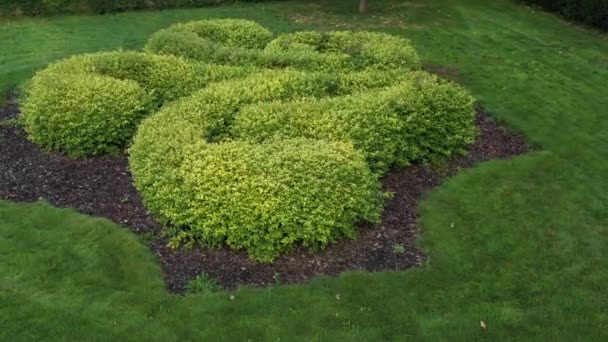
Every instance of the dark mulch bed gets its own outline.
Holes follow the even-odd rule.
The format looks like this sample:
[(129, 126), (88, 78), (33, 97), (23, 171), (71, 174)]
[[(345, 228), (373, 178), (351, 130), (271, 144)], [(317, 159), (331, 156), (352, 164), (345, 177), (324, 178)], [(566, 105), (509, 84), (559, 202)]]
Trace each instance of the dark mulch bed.
[[(186, 283), (202, 271), (217, 279), (226, 289), (241, 285), (264, 286), (280, 281), (284, 283), (303, 282), (318, 274), (335, 275), (348, 270), (378, 271), (409, 268), (420, 264), (426, 256), (415, 247), (415, 238), (418, 234), (416, 206), (422, 196), (458, 170), (486, 160), (506, 158), (528, 152), (528, 146), (523, 138), (507, 130), (492, 120), (483, 112), (479, 110), (476, 121), (481, 133), (467, 155), (455, 159), (440, 171), (419, 165), (394, 171), (382, 180), (384, 190), (394, 192), (394, 197), (387, 202), (381, 223), (374, 225), (362, 225), (360, 237), (353, 241), (342, 241), (314, 255), (301, 248), (283, 256), (271, 264), (260, 264), (252, 261), (243, 253), (224, 248), (218, 250), (200, 249), (171, 249), (166, 247), (166, 241), (160, 234), (161, 228), (146, 211), (137, 190), (133, 187), (126, 156), (105, 157), (76, 161), (61, 155), (44, 152), (28, 140), (20, 127), (0, 124), (0, 198), (16, 201), (33, 201), (44, 199), (57, 206), (74, 208), (83, 213), (107, 218), (147, 238), (153, 238), (147, 243), (159, 259), (168, 288), (174, 292), (182, 292)], [(0, 120), (16, 117), (19, 111), (15, 96), (11, 96), (4, 108), (0, 108)], [(405, 246), (405, 253), (395, 254), (392, 249), (397, 243)]]

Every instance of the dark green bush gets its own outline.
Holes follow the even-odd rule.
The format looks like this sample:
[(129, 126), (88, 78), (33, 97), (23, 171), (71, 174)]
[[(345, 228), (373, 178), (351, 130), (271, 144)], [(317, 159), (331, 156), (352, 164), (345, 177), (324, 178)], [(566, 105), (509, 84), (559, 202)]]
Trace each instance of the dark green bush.
[(234, 0), (0, 0), (0, 14), (9, 15), (21, 14), (30, 15), (45, 15), (65, 13), (95, 13), (100, 14), (120, 11), (153, 8), (186, 7), (201, 7), (234, 2)]
[(89, 74), (55, 74), (42, 77), (34, 77), (27, 94), (27, 98), (22, 107), (23, 122), (30, 139), (46, 149), (66, 152), (73, 157), (111, 153), (119, 151), (133, 135), (139, 122), (151, 109), (151, 98), (136, 82), (129, 80), (119, 80), (111, 77)]
[(526, 3), (538, 5), (549, 11), (556, 12), (560, 14), (567, 19), (573, 20), (595, 26), (605, 31), (608, 31), (608, 0), (524, 0)]

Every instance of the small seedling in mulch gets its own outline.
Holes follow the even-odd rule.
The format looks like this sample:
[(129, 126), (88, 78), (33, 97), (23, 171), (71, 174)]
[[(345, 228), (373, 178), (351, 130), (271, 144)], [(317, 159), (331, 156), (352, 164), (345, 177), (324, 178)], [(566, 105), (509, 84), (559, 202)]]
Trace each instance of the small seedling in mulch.
[(9, 118), (11, 119), (6, 119), (0, 120), (0, 127), (4, 126), (7, 127), (12, 126), (16, 126), (20, 125), (20, 120), (17, 118)]
[(202, 273), (187, 284), (185, 288), (186, 289), (186, 293), (191, 294), (196, 294), (201, 295), (210, 294), (218, 292), (222, 290), (222, 288), (218, 281), (210, 277), (206, 273)]
[(405, 253), (406, 249), (404, 245), (402, 244), (397, 243), (393, 245), (392, 248), (393, 253), (395, 270), (397, 270), (397, 255), (400, 255)]
[(146, 232), (141, 234), (140, 235), (140, 241), (145, 245), (149, 247), (150, 246), (151, 246), (153, 240), (155, 240), (157, 236), (154, 232)]
[(279, 272), (275, 272), (273, 275), (274, 285), (277, 286), (281, 285), (282, 284), (281, 275)]
[(124, 204), (128, 203), (129, 201), (129, 194), (125, 194), (127, 195), (122, 196), (120, 200), (121, 203)]

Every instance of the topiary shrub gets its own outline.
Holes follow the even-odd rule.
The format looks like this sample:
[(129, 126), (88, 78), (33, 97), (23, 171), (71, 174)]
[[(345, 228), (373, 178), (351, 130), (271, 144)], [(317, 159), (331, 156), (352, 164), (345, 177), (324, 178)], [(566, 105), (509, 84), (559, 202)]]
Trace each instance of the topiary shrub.
[[(408, 70), (419, 70), (421, 65), (418, 55), (408, 40), (382, 33), (342, 31), (323, 33), (308, 31), (280, 35), (273, 41), (268, 40), (272, 36), (261, 32), (252, 22), (248, 24), (253, 32), (251, 43), (232, 43), (243, 40), (240, 35), (242, 29), (238, 26), (233, 29), (235, 38), (216, 33), (207, 27), (217, 28), (218, 32), (223, 32), (221, 28), (230, 26), (232, 21), (214, 19), (198, 21), (185, 24), (178, 24), (154, 34), (148, 41), (145, 49), (152, 53), (172, 55), (221, 64), (252, 65), (274, 68), (294, 67), (306, 70), (329, 71), (342, 70), (359, 70), (370, 68), (385, 70), (403, 69)], [(245, 25), (246, 20), (239, 20), (239, 25)], [(206, 28), (196, 30), (196, 27)]]
[(402, 134), (403, 145), (399, 159), (413, 161), (425, 161), (436, 162), (455, 155), (463, 153), (468, 145), (474, 142), (477, 132), (474, 122), (475, 118), (474, 99), (467, 90), (452, 82), (444, 80), (435, 75), (424, 72), (415, 72), (408, 75), (407, 80), (392, 90), (396, 93), (390, 96), (396, 100), (395, 105), (396, 111), (404, 122)]
[(308, 98), (299, 101), (260, 103), (246, 106), (237, 114), (232, 133), (235, 138), (260, 143), (274, 140), (301, 137), (331, 141), (351, 141), (355, 147), (363, 152), (372, 170), (382, 174), (392, 166), (399, 164), (404, 165), (404, 161), (397, 162), (397, 155), (401, 152), (403, 122), (397, 114), (389, 96), (381, 90), (359, 94), (317, 100)]
[(246, 48), (251, 49), (259, 49), (264, 47), (271, 41), (273, 34), (266, 28), (253, 21), (241, 19), (214, 19), (210, 20), (203, 20), (174, 25), (171, 29), (178, 32), (192, 32), (201, 37), (215, 43), (230, 47)]
[(91, 73), (114, 77), (120, 79), (129, 79), (137, 82), (153, 96), (158, 104), (174, 100), (189, 94), (196, 90), (200, 89), (210, 83), (225, 79), (241, 77), (252, 71), (238, 67), (198, 63), (173, 56), (164, 56), (138, 52), (114, 51), (79, 55), (63, 60), (51, 65), (46, 69), (40, 72), (41, 75), (58, 73), (65, 74), (74, 74)]
[[(62, 151), (73, 157), (83, 157), (115, 152), (128, 143), (141, 119), (164, 103), (184, 96), (212, 82), (224, 79), (241, 77), (252, 71), (243, 68), (195, 63), (173, 56), (161, 56), (142, 53), (117, 51), (81, 55), (60, 61), (39, 72), (35, 77), (24, 101), (22, 115), (31, 140), (50, 150)], [(125, 93), (112, 99), (111, 96), (124, 89)], [(68, 99), (77, 100), (79, 103), (70, 103)], [(116, 101), (123, 101), (123, 103), (111, 103)], [(132, 98), (136, 95), (137, 101)]]
[(176, 24), (166, 29), (160, 30), (151, 36), (145, 47), (146, 51), (158, 54), (179, 56), (204, 61), (222, 62), (226, 54), (237, 55), (241, 52), (244, 56), (238, 60), (240, 66), (245, 59), (247, 49), (261, 49), (269, 43), (272, 38), (272, 33), (260, 25), (252, 21), (240, 19), (210, 19)]
[(407, 75), (399, 84), (382, 90), (320, 100), (308, 99), (292, 102), (261, 103), (248, 106), (241, 110), (237, 116), (232, 131), (234, 137), (260, 143), (277, 138), (305, 137), (333, 141), (352, 141), (355, 147), (363, 151), (371, 168), (381, 174), (394, 166), (404, 166), (413, 161), (437, 160), (462, 151), (474, 140), (476, 132), (472, 124), (475, 114), (473, 107), (474, 99), (461, 87), (424, 72), (418, 72)]
[(376, 177), (371, 173), (362, 155), (349, 144), (340, 142), (330, 143), (317, 140), (296, 139), (260, 144), (252, 144), (238, 141), (210, 145), (190, 150), (181, 168), (185, 186), (195, 193), (204, 195), (194, 196), (187, 209), (192, 217), (186, 234), (182, 229), (173, 239), (174, 243), (197, 241), (213, 244), (225, 242), (234, 249), (244, 249), (254, 258), (260, 261), (271, 261), (297, 243), (315, 249), (322, 248), (339, 238), (356, 236), (356, 223), (360, 221), (374, 221), (378, 219), (382, 202)]
[(151, 97), (136, 82), (129, 80), (120, 80), (105, 76), (86, 74), (78, 74), (72, 75), (58, 74), (41, 77), (34, 77), (27, 94), (27, 98), (22, 107), (23, 122), (31, 140), (49, 150), (62, 151), (75, 158), (91, 155), (115, 153), (121, 149), (133, 135), (139, 122), (144, 118), (151, 108)]
[(378, 220), (383, 197), (377, 178), (395, 165), (438, 159), (460, 152), (475, 137), (473, 99), (463, 88), (420, 71), (420, 61), (407, 40), (383, 34), (364, 32), (299, 33), (282, 35), (271, 42), (272, 34), (255, 23), (241, 20), (209, 20), (176, 25), (153, 35), (146, 47), (148, 52), (113, 52), (83, 55), (53, 64), (35, 76), (24, 103), (24, 121), (32, 139), (45, 147), (78, 156), (113, 152), (126, 145), (138, 125), (129, 153), (129, 162), (134, 181), (149, 211), (165, 224), (171, 247), (200, 243), (214, 246), (225, 243), (234, 248), (244, 250), (256, 260), (269, 262), (299, 243), (316, 250), (342, 237), (355, 237), (357, 222)]
[(407, 39), (383, 33), (368, 32), (336, 31), (325, 33), (310, 31), (305, 31), (280, 35), (266, 47), (266, 51), (272, 51), (276, 53), (294, 51), (307, 54), (315, 54), (322, 56), (348, 57), (347, 67), (355, 69), (373, 68), (385, 70), (400, 69), (408, 69), (415, 70), (420, 69), (421, 65), (419, 58), (415, 50)]

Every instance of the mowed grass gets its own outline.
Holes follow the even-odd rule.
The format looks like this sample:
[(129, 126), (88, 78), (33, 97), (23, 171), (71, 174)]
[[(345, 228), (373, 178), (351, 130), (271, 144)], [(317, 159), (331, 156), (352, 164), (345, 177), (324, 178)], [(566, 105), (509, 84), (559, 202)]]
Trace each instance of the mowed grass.
[(77, 52), (141, 47), (148, 34), (173, 22), (196, 18), (231, 16), (254, 19), (278, 32), (300, 27), (321, 29), (364, 28), (404, 35), (411, 38), (426, 62), (458, 68), (466, 85), (494, 117), (526, 135), (541, 151), (510, 160), (488, 162), (458, 175), (427, 196), (420, 208), (423, 232), (420, 243), (429, 253), (427, 266), (405, 272), (349, 273), (336, 278), (321, 277), (308, 284), (264, 289), (246, 289), (213, 295), (176, 297), (165, 292), (157, 264), (133, 234), (106, 221), (51, 207), (45, 203), (27, 204), (0, 203), (0, 340), (253, 340), (497, 340), (608, 340), (608, 102), (608, 36), (563, 22), (557, 18), (508, 1), (432, 0), (371, 2), (371, 14), (360, 18), (352, 1), (291, 2), (242, 5), (206, 9), (129, 13), (107, 16), (2, 21), (0, 60), (0, 87), (6, 90), (27, 79), (32, 71), (57, 58)]

